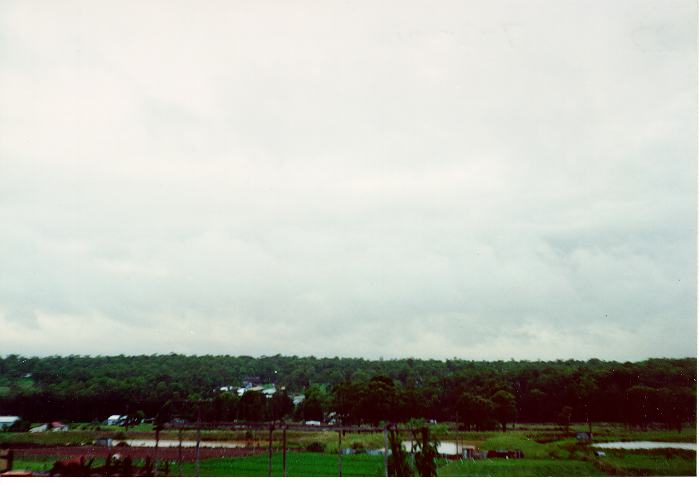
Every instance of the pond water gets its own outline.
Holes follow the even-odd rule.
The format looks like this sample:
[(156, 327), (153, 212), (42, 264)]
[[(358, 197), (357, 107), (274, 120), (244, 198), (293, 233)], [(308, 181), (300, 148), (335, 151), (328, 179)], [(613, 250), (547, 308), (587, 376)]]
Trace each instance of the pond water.
[[(246, 447), (246, 442), (226, 441), (200, 441), (200, 448), (231, 448)], [(133, 447), (155, 447), (155, 440), (143, 439), (128, 439), (123, 441)], [(176, 440), (160, 439), (158, 445), (160, 447), (166, 448), (173, 447), (178, 447), (180, 442)], [(191, 448), (196, 447), (196, 441), (192, 440), (182, 440), (182, 448)], [(114, 440), (114, 444), (120, 441), (120, 440)]]
[[(473, 448), (473, 446), (466, 443), (459, 443), (451, 441), (441, 441), (438, 446), (437, 450), (439, 454), (448, 455), (462, 455), (464, 449)], [(402, 445), (406, 451), (410, 452), (414, 441), (409, 440), (407, 441), (402, 441)]]
[(630, 442), (620, 442), (598, 443), (593, 445), (592, 447), (610, 449), (668, 449), (666, 448), (691, 450), (696, 451), (697, 447), (696, 443), (661, 442), (643, 441), (632, 441)]

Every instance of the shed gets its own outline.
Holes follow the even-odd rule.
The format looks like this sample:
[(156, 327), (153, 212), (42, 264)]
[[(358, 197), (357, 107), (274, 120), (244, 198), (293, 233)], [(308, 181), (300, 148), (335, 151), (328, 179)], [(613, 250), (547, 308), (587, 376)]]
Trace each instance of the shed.
[(116, 426), (122, 425), (126, 420), (126, 416), (118, 415), (111, 415), (111, 416), (107, 418), (106, 423), (108, 425), (118, 425)]
[(35, 427), (30, 428), (29, 431), (30, 433), (45, 432), (48, 430), (48, 426), (47, 424), (43, 424)]
[(0, 429), (5, 429), (10, 427), (20, 420), (21, 418), (17, 416), (0, 416)]

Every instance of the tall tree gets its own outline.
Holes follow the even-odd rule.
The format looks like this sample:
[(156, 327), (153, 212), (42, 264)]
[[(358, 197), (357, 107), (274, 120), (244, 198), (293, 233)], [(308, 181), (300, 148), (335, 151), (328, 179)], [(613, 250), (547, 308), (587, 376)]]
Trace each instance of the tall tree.
[(515, 396), (505, 390), (499, 390), (490, 398), (494, 405), (494, 414), (499, 423), (501, 424), (503, 432), (507, 431), (507, 423), (515, 421), (516, 415)]

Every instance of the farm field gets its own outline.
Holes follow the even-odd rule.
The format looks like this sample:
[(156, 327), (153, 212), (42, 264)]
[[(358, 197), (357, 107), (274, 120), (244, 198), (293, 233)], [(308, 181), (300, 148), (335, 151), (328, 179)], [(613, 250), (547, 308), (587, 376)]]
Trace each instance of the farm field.
[(471, 476), (478, 477), (541, 477), (549, 476), (553, 477), (606, 476), (606, 474), (597, 469), (592, 462), (575, 460), (533, 459), (509, 460), (494, 460), (462, 461), (452, 462), (438, 469), (438, 476), (447, 477)]
[[(240, 476), (261, 477), (268, 476), (268, 456), (263, 454), (241, 458), (230, 458), (203, 460), (200, 465), (200, 475), (213, 477), (220, 476)], [(336, 455), (327, 453), (291, 452), (287, 454), (287, 476), (294, 477), (331, 477), (338, 476), (338, 460)], [(383, 456), (355, 455), (343, 456), (342, 468), (344, 476), (364, 477), (383, 476)], [(282, 453), (273, 453), (272, 476), (282, 477)], [(183, 470), (183, 476), (195, 476), (195, 463), (184, 463)]]
[[(438, 476), (696, 476), (696, 451), (674, 449), (640, 450), (604, 449), (605, 456), (596, 456), (590, 444), (576, 440), (574, 432), (584, 429), (583, 425), (575, 425), (567, 432), (555, 426), (543, 424), (526, 424), (505, 433), (497, 431), (479, 432), (456, 431), (444, 425), (433, 426), (432, 435), (440, 441), (472, 445), (482, 450), (509, 449), (523, 451), (524, 459), (438, 460)], [(98, 437), (111, 437), (116, 440), (137, 438), (152, 439), (154, 434), (143, 430), (124, 432), (122, 427), (105, 431), (85, 430), (56, 433), (0, 433), (0, 445), (16, 450), (15, 468), (46, 472), (58, 457), (93, 456), (103, 460), (110, 450), (90, 444)], [(241, 448), (201, 448), (200, 476), (268, 476), (266, 431), (202, 431), (202, 441), (234, 441), (240, 443)], [(338, 476), (337, 433), (325, 431), (290, 431), (287, 435), (287, 470), (289, 476)], [(594, 443), (618, 441), (648, 441), (696, 443), (696, 427), (686, 428), (681, 432), (658, 429), (639, 430), (613, 424), (594, 426)], [(383, 457), (364, 454), (343, 455), (343, 476), (383, 476)], [(382, 449), (384, 436), (380, 433), (348, 433), (343, 438), (343, 446), (360, 450)], [(176, 448), (159, 448), (159, 457), (168, 462), (170, 476), (180, 475)], [(272, 475), (282, 476), (281, 433), (274, 433)], [(143, 447), (115, 447), (113, 451), (139, 459), (153, 454), (154, 449)], [(196, 475), (193, 448), (185, 448), (183, 454), (182, 475), (189, 476)], [(176, 439), (176, 432), (163, 432), (161, 439)], [(190, 439), (194, 436), (188, 430), (183, 438)]]

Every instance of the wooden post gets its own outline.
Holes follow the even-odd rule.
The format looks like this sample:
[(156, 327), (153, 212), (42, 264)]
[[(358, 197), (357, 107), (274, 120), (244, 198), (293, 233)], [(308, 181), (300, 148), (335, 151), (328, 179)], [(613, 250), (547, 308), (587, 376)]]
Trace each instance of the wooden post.
[(268, 458), (269, 456), (268, 465), (268, 476), (271, 477), (272, 475), (272, 453), (273, 455), (272, 448), (272, 447), (273, 425), (271, 423), (269, 427), (268, 449)]
[(201, 430), (201, 405), (199, 402), (197, 413), (197, 428), (196, 439), (195, 458), (195, 462), (196, 476), (199, 477), (200, 475), (200, 452)]
[(384, 476), (388, 478), (388, 430), (387, 426), (385, 426), (383, 431), (384, 435)]
[(287, 427), (285, 424), (282, 429), (282, 442), (283, 456), (282, 454), (283, 460), (283, 477), (287, 477), (287, 472), (286, 451), (287, 453), (286, 444), (286, 435)]
[(157, 474), (158, 466), (159, 462), (158, 455), (159, 442), (160, 432), (160, 426), (156, 424), (155, 434), (155, 438), (154, 459), (154, 476), (158, 475)]
[(338, 429), (338, 471), (339, 477), (342, 477), (342, 431)]
[(179, 445), (178, 446), (178, 468), (179, 476), (182, 477), (182, 472), (183, 474), (182, 467), (183, 459), (182, 440), (183, 432), (182, 428), (180, 428), (178, 434)]

